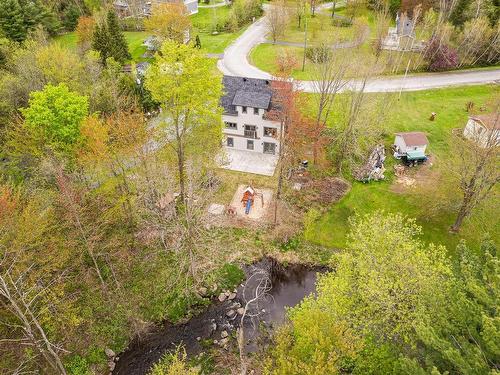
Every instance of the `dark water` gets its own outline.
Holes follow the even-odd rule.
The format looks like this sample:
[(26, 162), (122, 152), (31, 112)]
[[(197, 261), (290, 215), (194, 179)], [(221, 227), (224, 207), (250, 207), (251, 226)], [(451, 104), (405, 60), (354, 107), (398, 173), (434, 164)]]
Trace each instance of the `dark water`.
[[(200, 314), (192, 318), (187, 323), (176, 325), (165, 323), (156, 327), (150, 332), (132, 341), (127, 350), (119, 355), (119, 359), (113, 372), (116, 375), (141, 375), (146, 374), (153, 364), (159, 360), (166, 351), (175, 349), (180, 343), (184, 346), (188, 355), (195, 355), (203, 351), (201, 341), (221, 340), (221, 332), (225, 330), (230, 334), (240, 326), (241, 316), (236, 313), (232, 316), (226, 314), (231, 310), (235, 311), (248, 305), (247, 310), (247, 316), (244, 321), (245, 341), (245, 350), (250, 352), (258, 350), (258, 341), (262, 334), (262, 330), (258, 326), (263, 326), (271, 330), (278, 325), (283, 323), (286, 315), (286, 308), (295, 306), (306, 296), (314, 292), (318, 272), (325, 272), (323, 268), (313, 268), (299, 264), (284, 266), (270, 258), (265, 258), (260, 261), (244, 268), (248, 280), (238, 287), (236, 298), (222, 302), (215, 299), (209, 307)], [(256, 295), (260, 295), (255, 302), (249, 303)]]

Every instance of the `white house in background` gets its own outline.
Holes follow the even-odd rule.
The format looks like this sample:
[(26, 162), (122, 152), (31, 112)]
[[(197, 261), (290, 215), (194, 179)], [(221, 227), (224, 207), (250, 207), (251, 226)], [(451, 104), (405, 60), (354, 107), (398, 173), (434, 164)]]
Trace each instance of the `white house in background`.
[(500, 113), (487, 114), (470, 116), (462, 134), (467, 138), (477, 143), (483, 147), (500, 146)]
[(426, 148), (429, 142), (424, 132), (403, 132), (401, 133), (396, 133), (395, 137), (394, 146), (394, 155), (397, 159), (404, 158), (410, 161), (418, 160), (422, 160), (426, 158), (425, 152)]
[(178, 1), (182, 1), (186, 7), (189, 14), (194, 14), (198, 13), (198, 0), (116, 0), (112, 3), (117, 14), (120, 18), (135, 17), (147, 17), (151, 16), (151, 12), (152, 8), (155, 4), (170, 3)]
[(194, 14), (198, 13), (198, 0), (148, 0), (150, 1), (145, 1), (144, 6), (144, 13), (146, 16), (150, 16), (151, 14), (152, 7), (157, 4), (171, 3), (182, 2), (186, 7), (189, 14)]
[(277, 155), (279, 150), (279, 139), (280, 123), (269, 119), (269, 113), (273, 109), (271, 81), (259, 79), (227, 76), (223, 76), (223, 82), (225, 94), (221, 99), (221, 105), (224, 111), (222, 117), (224, 125), (224, 144), (227, 149), (236, 150), (243, 150), (255, 153)]
[(415, 26), (413, 20), (409, 18), (407, 14), (399, 12), (396, 17), (396, 27), (389, 27), (387, 35), (382, 42), (382, 48), (387, 50), (420, 51), (425, 47), (424, 43), (416, 40)]

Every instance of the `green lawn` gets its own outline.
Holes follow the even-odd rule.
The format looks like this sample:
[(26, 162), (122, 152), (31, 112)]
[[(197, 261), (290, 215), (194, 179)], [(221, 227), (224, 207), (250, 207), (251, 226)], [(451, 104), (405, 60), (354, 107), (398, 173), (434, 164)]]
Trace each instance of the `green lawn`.
[[(214, 53), (218, 54), (223, 53), (226, 47), (244, 31), (246, 27), (242, 28), (236, 32), (220, 32), (216, 34), (212, 34), (212, 26), (214, 22), (224, 23), (228, 17), (230, 9), (228, 6), (214, 8), (200, 8), (198, 13), (191, 16), (193, 26), (192, 37), (199, 35), (203, 50), (207, 53)], [(146, 60), (141, 57), (146, 51), (146, 47), (142, 45), (144, 41), (150, 34), (144, 31), (135, 32), (128, 31), (124, 32), (129, 47), (129, 50), (132, 56), (132, 61), (137, 62)], [(59, 43), (63, 46), (70, 49), (76, 49), (76, 34), (72, 32), (55, 37), (55, 41)]]
[[(331, 13), (323, 12), (317, 14), (314, 18), (310, 18), (307, 25), (308, 31), (307, 39), (309, 44), (313, 44), (323, 42), (327, 43), (348, 41), (353, 39), (354, 35), (352, 27), (338, 27), (333, 25), (332, 22)], [(305, 34), (304, 21), (299, 29), (297, 19), (293, 17), (288, 24), (283, 36), (277, 38), (282, 41), (303, 43)], [(272, 37), (268, 36), (268, 40)]]
[[(339, 202), (333, 205), (323, 214), (311, 212), (305, 228), (305, 237), (311, 242), (330, 247), (341, 248), (345, 246), (349, 226), (348, 219), (356, 212), (363, 214), (382, 209), (388, 212), (398, 212), (417, 219), (417, 223), (423, 227), (423, 239), (429, 242), (445, 244), (452, 255), (459, 240), (464, 238), (476, 246), (485, 233), (489, 233), (497, 243), (500, 238), (500, 230), (498, 222), (500, 215), (500, 206), (494, 202), (488, 202), (473, 215), (464, 225), (459, 235), (450, 234), (448, 230), (455, 217), (455, 211), (450, 209), (431, 213), (426, 210), (427, 203), (440, 198), (431, 196), (425, 197), (418, 193), (418, 186), (415, 192), (395, 192), (390, 188), (394, 179), (393, 170), (394, 160), (391, 155), (387, 155), (386, 166), (386, 181), (367, 184), (352, 181), (352, 190)], [(400, 131), (426, 131), (430, 144), (427, 151), (435, 158), (431, 171), (438, 171), (443, 168), (448, 168), (447, 160), (453, 140), (451, 132), (454, 128), (463, 127), (467, 121), (466, 102), (473, 101), (477, 107), (486, 104), (495, 91), (498, 95), (499, 90), (492, 86), (471, 86), (465, 87), (403, 93), (400, 100), (395, 102), (393, 110), (384, 126), (386, 150), (393, 143), (394, 133)], [(428, 120), (430, 112), (437, 112), (437, 119), (433, 122)], [(436, 181), (431, 181), (432, 184), (446, 184), (438, 176)]]
[(200, 8), (197, 14), (191, 16), (193, 27), (192, 36), (193, 34), (193, 39), (197, 33), (200, 37), (201, 44), (203, 50), (207, 53), (222, 54), (227, 47), (231, 43), (246, 29), (246, 26), (235, 32), (222, 31), (214, 33), (212, 32), (216, 29), (215, 25), (219, 24), (220, 26), (226, 24), (229, 16), (230, 8), (229, 6), (222, 6), (224, 7), (210, 8)]
[[(356, 21), (369, 26), (369, 33), (364, 42), (356, 48), (334, 50), (333, 54), (347, 55), (350, 62), (347, 73), (348, 77), (359, 76), (359, 70), (374, 65), (376, 75), (403, 73), (408, 65), (410, 71), (419, 71), (423, 69), (423, 60), (419, 53), (409, 52), (401, 53), (397, 51), (383, 51), (377, 61), (373, 52), (372, 41), (375, 35), (375, 23), (373, 12), (365, 9), (360, 11), (356, 17)], [(264, 71), (274, 74), (278, 71), (277, 60), (278, 56), (285, 52), (295, 56), (297, 64), (291, 75), (296, 79), (309, 80), (315, 79), (313, 62), (306, 58), (305, 69), (301, 70), (304, 53), (304, 47), (275, 45), (271, 44), (260, 44), (253, 49), (250, 54), (250, 59), (253, 65)], [(332, 26), (331, 19), (331, 9), (326, 9), (309, 20), (308, 37), (308, 46), (322, 42), (336, 41), (341, 42), (355, 40), (355, 27), (340, 27)], [(304, 27), (299, 29), (295, 18), (292, 18), (285, 35), (278, 40), (304, 43)], [(345, 16), (345, 9), (339, 9), (336, 14)]]
[[(146, 32), (141, 31), (137, 32), (126, 31), (124, 32), (129, 48), (129, 50), (132, 56), (132, 61), (137, 62), (144, 60), (141, 56), (146, 52), (146, 47), (142, 45), (144, 41), (150, 34)], [(76, 49), (76, 35), (73, 31), (56, 37), (55, 41), (60, 44), (64, 47), (71, 49)]]

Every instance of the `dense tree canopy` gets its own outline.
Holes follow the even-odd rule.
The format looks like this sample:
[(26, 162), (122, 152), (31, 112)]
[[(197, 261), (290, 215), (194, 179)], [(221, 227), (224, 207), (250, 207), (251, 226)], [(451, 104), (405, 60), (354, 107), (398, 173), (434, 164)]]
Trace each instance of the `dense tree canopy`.
[(64, 149), (73, 145), (77, 142), (80, 136), (80, 127), (83, 120), (88, 115), (88, 98), (70, 91), (65, 84), (61, 84), (54, 86), (48, 84), (42, 91), (34, 92), (30, 95), (29, 106), (22, 110), (25, 120), (25, 125), (39, 137), (44, 142), (56, 149)]

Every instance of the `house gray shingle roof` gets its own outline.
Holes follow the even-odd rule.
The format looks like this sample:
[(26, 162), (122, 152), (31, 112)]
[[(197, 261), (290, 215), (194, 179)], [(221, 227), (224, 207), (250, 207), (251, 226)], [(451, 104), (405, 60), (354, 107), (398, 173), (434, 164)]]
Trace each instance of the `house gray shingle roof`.
[(237, 114), (235, 106), (245, 106), (259, 108), (269, 111), (272, 109), (272, 94), (271, 81), (267, 80), (250, 78), (227, 76), (223, 77), (224, 94), (221, 99), (220, 103), (224, 109), (224, 113), (229, 114)]
[(259, 108), (264, 109), (268, 109), (270, 104), (271, 94), (264, 92), (257, 92), (241, 90), (238, 90), (235, 95), (232, 103), (233, 105), (244, 106)]

